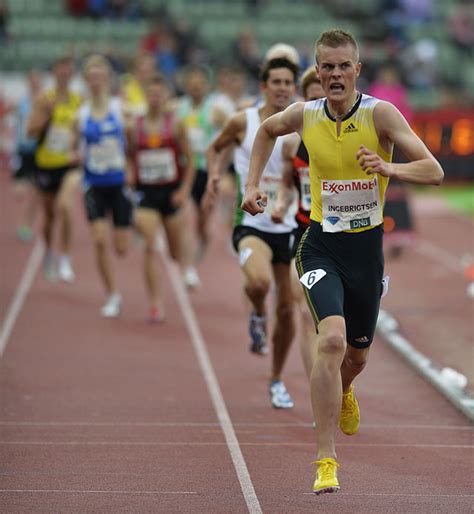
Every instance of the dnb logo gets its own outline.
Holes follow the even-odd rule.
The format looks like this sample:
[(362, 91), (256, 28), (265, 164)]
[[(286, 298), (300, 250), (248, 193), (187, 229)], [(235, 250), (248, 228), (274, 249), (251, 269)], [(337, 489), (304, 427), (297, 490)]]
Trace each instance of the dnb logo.
[(340, 218), (336, 216), (330, 216), (326, 218), (332, 225), (336, 225)]
[(366, 218), (351, 220), (350, 223), (350, 228), (353, 229), (364, 228), (370, 226), (370, 217), (366, 217)]

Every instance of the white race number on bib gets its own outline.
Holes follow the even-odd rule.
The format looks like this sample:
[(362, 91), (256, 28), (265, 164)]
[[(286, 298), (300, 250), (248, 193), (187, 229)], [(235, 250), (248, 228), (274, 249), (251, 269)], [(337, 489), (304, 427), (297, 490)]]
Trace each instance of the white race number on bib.
[(299, 175), (300, 183), (301, 205), (304, 210), (309, 211), (311, 210), (311, 196), (310, 185), (309, 168), (300, 168), (298, 171)]
[(100, 174), (105, 174), (109, 171), (123, 170), (125, 167), (125, 158), (123, 150), (117, 138), (111, 137), (104, 137), (99, 144), (91, 144), (89, 150), (88, 163), (87, 165), (91, 173)]
[(174, 152), (169, 148), (142, 150), (138, 153), (138, 171), (139, 179), (142, 184), (162, 184), (176, 181), (178, 177), (178, 172)]
[(70, 129), (65, 127), (56, 126), (52, 125), (49, 129), (47, 134), (45, 143), (46, 147), (50, 152), (62, 154), (68, 152), (70, 149), (71, 139), (72, 137)]
[(304, 274), (304, 275), (300, 277), (300, 282), (304, 285), (305, 285), (307, 289), (310, 289), (320, 280), (328, 273), (322, 269), (317, 269), (315, 270), (309, 271)]

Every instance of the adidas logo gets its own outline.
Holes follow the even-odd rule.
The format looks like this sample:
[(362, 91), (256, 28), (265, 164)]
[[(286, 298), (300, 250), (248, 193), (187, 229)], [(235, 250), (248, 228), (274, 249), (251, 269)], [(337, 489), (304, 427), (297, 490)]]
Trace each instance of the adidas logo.
[(351, 122), (344, 130), (343, 133), (353, 133), (358, 132), (358, 130), (355, 125)]

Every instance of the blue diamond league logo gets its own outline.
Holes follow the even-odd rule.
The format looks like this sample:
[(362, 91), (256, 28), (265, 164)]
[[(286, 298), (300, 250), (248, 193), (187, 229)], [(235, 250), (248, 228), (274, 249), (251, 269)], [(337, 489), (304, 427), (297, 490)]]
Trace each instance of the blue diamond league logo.
[(338, 222), (340, 218), (335, 216), (331, 216), (327, 217), (327, 219), (330, 223), (334, 225)]

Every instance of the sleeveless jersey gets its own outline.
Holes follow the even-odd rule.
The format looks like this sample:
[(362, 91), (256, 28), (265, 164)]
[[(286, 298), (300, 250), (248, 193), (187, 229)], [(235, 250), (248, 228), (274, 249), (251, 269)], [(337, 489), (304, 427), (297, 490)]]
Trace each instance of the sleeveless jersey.
[(215, 132), (215, 128), (212, 122), (212, 114), (213, 102), (210, 96), (205, 99), (197, 109), (193, 107), (191, 98), (186, 96), (181, 99), (178, 105), (177, 115), (183, 122), (186, 128), (191, 147), (194, 157), (194, 165), (197, 170), (206, 171), (207, 165), (206, 151), (214, 136)]
[(246, 118), (246, 130), (244, 139), (241, 145), (234, 150), (234, 166), (236, 171), (238, 194), (234, 224), (251, 227), (267, 233), (287, 233), (296, 228), (293, 211), (289, 209), (282, 223), (274, 223), (271, 219), (271, 213), (276, 200), (278, 190), (282, 181), (283, 165), (282, 151), (283, 147), (283, 137), (277, 137), (275, 146), (265, 167), (260, 182), (260, 188), (267, 194), (268, 200), (264, 213), (253, 216), (240, 209), (249, 170), (251, 152), (256, 133), (261, 123), (258, 108), (254, 107), (245, 110)]
[(157, 132), (151, 133), (147, 132), (145, 125), (145, 116), (139, 117), (136, 122), (136, 130), (137, 144), (134, 159), (136, 179), (138, 185), (149, 186), (157, 186), (175, 183), (181, 179), (182, 175), (182, 169), (179, 159), (180, 154), (179, 149), (179, 144), (176, 135), (174, 114), (170, 112), (166, 112), (163, 116), (161, 129)]
[(112, 98), (109, 102), (109, 108), (107, 114), (101, 119), (92, 118), (91, 106), (88, 102), (81, 109), (79, 115), (81, 139), (84, 155), (84, 181), (87, 185), (103, 187), (124, 184), (126, 160), (125, 153), (125, 137), (120, 98)]
[(293, 158), (293, 181), (298, 193), (298, 210), (295, 219), (300, 227), (307, 227), (310, 222), (311, 198), (309, 172), (309, 159), (307, 150), (303, 142), (301, 141), (296, 154)]
[[(74, 121), (82, 100), (78, 94), (71, 92), (70, 91), (67, 102), (62, 102), (55, 105), (50, 122), (49, 122), (44, 135), (41, 139), (36, 150), (35, 157), (37, 166), (44, 169), (52, 169), (66, 167), (70, 161), (70, 147), (72, 140), (72, 132)], [(46, 93), (47, 99), (53, 99), (57, 91), (51, 90)]]
[(362, 169), (355, 158), (361, 144), (374, 151), (386, 161), (391, 162), (392, 152), (388, 153), (380, 146), (373, 119), (373, 110), (380, 100), (367, 95), (361, 95), (349, 113), (342, 119), (340, 134), (337, 136), (337, 123), (328, 110), (326, 99), (319, 99), (305, 103), (302, 138), (309, 153), (311, 198), (311, 219), (322, 224), (324, 232), (363, 231), (383, 223), (383, 206), (386, 189), (388, 185), (388, 178), (377, 174), (369, 176)]

